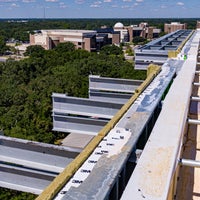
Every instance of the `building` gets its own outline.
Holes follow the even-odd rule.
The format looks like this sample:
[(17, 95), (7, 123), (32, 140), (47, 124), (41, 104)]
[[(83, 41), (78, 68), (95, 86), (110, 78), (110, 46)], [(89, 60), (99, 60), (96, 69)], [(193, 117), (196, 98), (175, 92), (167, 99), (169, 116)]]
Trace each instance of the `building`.
[(83, 49), (91, 52), (100, 50), (102, 46), (106, 45), (111, 44), (119, 45), (120, 43), (131, 42), (135, 36), (139, 36), (144, 38), (151, 39), (159, 37), (161, 30), (154, 27), (149, 27), (148, 23), (143, 22), (138, 25), (125, 26), (119, 22), (114, 25), (113, 28), (102, 27), (101, 29), (93, 30), (73, 30), (65, 29), (45, 30), (35, 31), (35, 33), (30, 35), (30, 45), (40, 45), (47, 50), (52, 49), (60, 43), (66, 42), (70, 42), (74, 43), (75, 47), (78, 49)]
[(120, 41), (123, 42), (130, 42), (132, 41), (134, 37), (141, 37), (149, 39), (151, 39), (159, 37), (159, 33), (161, 32), (161, 29), (158, 29), (154, 27), (149, 26), (148, 23), (144, 22), (140, 23), (139, 26), (137, 25), (124, 26), (122, 23), (119, 22), (115, 24), (113, 29), (116, 31), (120, 32)]
[(200, 21), (197, 21), (196, 28), (199, 29), (200, 29)]
[(29, 44), (22, 44), (15, 47), (16, 51), (17, 49), (17, 54), (22, 55), (26, 52), (27, 47), (31, 45)]
[(102, 29), (97, 32), (98, 31), (92, 30), (72, 30), (67, 29), (63, 30), (42, 30), (30, 35), (30, 45), (40, 45), (46, 49), (52, 49), (60, 43), (66, 42), (70, 42), (74, 43), (75, 47), (78, 49), (82, 49), (86, 50), (90, 52), (99, 50), (103, 45), (110, 44), (118, 44), (120, 43), (119, 38), (119, 32), (115, 32), (112, 30)]
[[(161, 29), (155, 28), (157, 27), (149, 26), (148, 23), (144, 22), (141, 22), (139, 25), (139, 27), (141, 31), (141, 35), (140, 35), (141, 37), (149, 39), (158, 38), (160, 33), (161, 33)], [(133, 33), (137, 30), (135, 26), (133, 29)]]
[(65, 29), (67, 30), (42, 30), (34, 34), (30, 34), (30, 44), (33, 45), (40, 45), (44, 47), (46, 50), (51, 49), (55, 47), (59, 43), (67, 42), (71, 42), (74, 43), (77, 49), (84, 49), (91, 52), (92, 51), (96, 51), (96, 31), (86, 30), (71, 30)]
[(129, 38), (129, 33), (128, 28), (124, 26), (121, 22), (119, 22), (115, 24), (113, 28), (115, 32), (116, 31), (120, 33), (120, 42), (124, 43), (125, 42), (129, 42), (130, 41)]
[(102, 46), (109, 44), (113, 44), (118, 45), (120, 44), (120, 33), (119, 31), (115, 31), (113, 28), (101, 27), (101, 29), (97, 29), (96, 32), (97, 30), (96, 38), (96, 42), (97, 50), (100, 50)]
[(171, 24), (166, 24), (165, 22), (164, 27), (164, 32), (167, 33), (171, 33), (176, 31), (179, 30), (187, 29), (187, 24), (186, 23), (182, 24), (179, 22), (171, 22)]
[(179, 52), (179, 49), (183, 43), (189, 36), (192, 32), (191, 30), (179, 30), (172, 33), (170, 33), (148, 43), (143, 46), (139, 47), (135, 49), (135, 69), (146, 70), (148, 66), (152, 63), (161, 66), (164, 64), (169, 57), (176, 57)]

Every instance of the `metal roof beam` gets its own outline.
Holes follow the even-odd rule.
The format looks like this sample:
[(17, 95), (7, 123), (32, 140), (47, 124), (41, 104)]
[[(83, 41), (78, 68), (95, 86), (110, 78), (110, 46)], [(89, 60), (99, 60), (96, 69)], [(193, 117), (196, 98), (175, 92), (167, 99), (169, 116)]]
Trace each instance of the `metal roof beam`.
[(13, 166), (4, 164), (0, 164), (0, 187), (5, 188), (11, 189), (19, 191), (29, 192), (35, 194), (40, 194), (50, 183), (55, 177), (55, 175), (51, 174), (52, 175), (45, 173), (38, 173), (37, 171), (25, 169), (20, 169), (20, 167)]
[(122, 79), (112, 78), (108, 78), (97, 76), (90, 75), (89, 78), (89, 89), (92, 90), (109, 91), (117, 92), (128, 93), (133, 93), (136, 88), (141, 84), (142, 84), (143, 81), (139, 80), (134, 80)]
[(109, 102), (118, 103), (124, 105), (128, 100), (129, 99), (131, 98), (132, 94), (115, 93), (103, 92), (98, 91), (94, 90), (90, 90), (89, 93), (89, 98), (93, 100), (96, 100), (104, 102)]
[(106, 102), (97, 101), (89, 99), (72, 97), (67, 96), (64, 94), (59, 94), (53, 93), (52, 97), (53, 99), (53, 113), (55, 114), (64, 115), (68, 114), (85, 116), (101, 118), (111, 119), (122, 106), (122, 104), (120, 103)]
[(66, 147), (62, 147), (55, 145), (47, 144), (20, 139), (2, 136), (0, 136), (0, 187), (27, 192), (30, 192), (36, 194), (40, 194), (50, 183), (54, 179), (56, 175), (63, 171), (67, 164), (68, 164), (77, 156), (79, 152), (78, 152)]
[(84, 118), (68, 116), (54, 115), (53, 116), (53, 123), (54, 125), (53, 130), (63, 132), (78, 133), (90, 135), (97, 135), (98, 132), (105, 126), (108, 121), (109, 120), (102, 120), (91, 118)]

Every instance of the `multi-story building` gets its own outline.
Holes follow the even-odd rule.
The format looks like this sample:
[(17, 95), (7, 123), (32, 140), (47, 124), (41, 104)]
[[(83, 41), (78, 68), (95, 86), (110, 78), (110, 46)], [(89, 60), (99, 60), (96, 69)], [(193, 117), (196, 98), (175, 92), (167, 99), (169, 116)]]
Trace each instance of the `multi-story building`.
[(197, 21), (196, 28), (199, 29), (200, 29), (200, 21)]
[(113, 28), (115, 32), (116, 31), (120, 33), (120, 42), (123, 42), (121, 43), (125, 42), (129, 42), (129, 33), (128, 28), (123, 25), (123, 24), (119, 22), (115, 24)]
[(40, 45), (44, 47), (46, 49), (51, 49), (55, 47), (58, 43), (69, 42), (70, 42), (74, 43), (77, 49), (84, 49), (88, 51), (95, 51), (96, 49), (96, 31), (86, 30), (68, 30), (64, 29), (66, 30), (42, 30), (34, 34), (30, 34), (30, 45)]
[(102, 46), (109, 44), (114, 44), (118, 45), (122, 42), (131, 42), (134, 37), (138, 36), (146, 38), (151, 39), (158, 37), (161, 30), (153, 27), (149, 27), (147, 23), (141, 23), (138, 27), (137, 25), (125, 26), (119, 22), (114, 25), (114, 28), (106, 28), (106, 27), (96, 30), (71, 30), (67, 29), (53, 30), (44, 30), (38, 31), (33, 34), (30, 34), (30, 45), (40, 45), (46, 49), (51, 49), (55, 47), (58, 43), (69, 42), (73, 42), (77, 49), (82, 49), (86, 50), (90, 52), (100, 50)]
[(159, 37), (159, 32), (160, 34), (161, 30), (154, 27), (151, 27), (147, 24), (149, 23), (143, 22), (138, 25), (140, 26), (136, 25), (125, 26), (121, 23), (119, 22), (114, 25), (114, 30), (120, 32), (120, 41), (123, 42), (130, 42), (134, 39), (133, 38), (137, 36), (149, 39), (151, 39)]
[(179, 30), (187, 29), (187, 24), (185, 23), (181, 24), (180, 22), (171, 22), (171, 24), (164, 24), (164, 32), (167, 33), (171, 33), (176, 31)]
[[(146, 70), (150, 64), (155, 64), (161, 66), (165, 63), (168, 58), (177, 57), (178, 53), (179, 55), (179, 50), (184, 41), (191, 35), (192, 31), (190, 30), (178, 30), (178, 31), (171, 33), (165, 35), (146, 44), (137, 48), (135, 48), (135, 69)], [(184, 59), (184, 55), (181, 56), (180, 59)]]
[(101, 27), (101, 29), (97, 29), (96, 32), (97, 30), (96, 38), (96, 42), (97, 50), (100, 50), (102, 46), (109, 44), (114, 44), (119, 45), (120, 43), (120, 32), (118, 31), (114, 31), (114, 29), (113, 28)]
[(30, 35), (30, 45), (40, 45), (44, 47), (46, 50), (54, 48), (58, 43), (69, 42), (75, 43), (74, 44), (77, 49), (82, 49), (86, 50), (90, 52), (98, 50), (104, 45), (109, 44), (118, 44), (120, 43), (120, 39), (119, 32), (116, 32), (112, 30), (105, 29), (101, 29), (97, 31), (95, 30), (73, 30), (66, 29), (62, 30), (42, 30)]

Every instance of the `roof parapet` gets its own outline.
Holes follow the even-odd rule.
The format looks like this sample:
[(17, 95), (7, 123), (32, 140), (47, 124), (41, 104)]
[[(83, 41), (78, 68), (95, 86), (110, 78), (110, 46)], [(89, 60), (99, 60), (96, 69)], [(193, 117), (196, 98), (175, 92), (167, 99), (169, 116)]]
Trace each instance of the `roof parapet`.
[(116, 114), (102, 129), (98, 134), (99, 135), (95, 136), (82, 152), (59, 174), (51, 183), (36, 199), (37, 200), (50, 200), (56, 196), (56, 195), (61, 189), (70, 179), (73, 175), (87, 159), (102, 140), (111, 130), (117, 123), (127, 111), (130, 107), (135, 101), (138, 97), (145, 89), (151, 82), (155, 77), (161, 70), (162, 69), (158, 66), (151, 64), (148, 71), (146, 80), (140, 85), (135, 93), (129, 100)]

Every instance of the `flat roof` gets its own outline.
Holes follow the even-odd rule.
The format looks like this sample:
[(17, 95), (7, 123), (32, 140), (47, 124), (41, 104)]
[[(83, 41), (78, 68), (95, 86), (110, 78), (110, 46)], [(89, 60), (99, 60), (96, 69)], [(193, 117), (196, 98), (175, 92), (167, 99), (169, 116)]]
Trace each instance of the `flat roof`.
[[(70, 181), (66, 184), (55, 199), (73, 199), (80, 199), (93, 197), (93, 199), (104, 199), (107, 195), (112, 187), (120, 172), (127, 160), (135, 145), (147, 122), (150, 119), (152, 112), (158, 104), (161, 98), (164, 91), (167, 87), (173, 76), (175, 72), (175, 68), (164, 65), (160, 73), (151, 83), (146, 89), (138, 98), (133, 104), (127, 112), (120, 120), (116, 125), (108, 134), (102, 141), (80, 168), (74, 175)], [(85, 173), (87, 169), (87, 173)]]
[(57, 32), (61, 33), (59, 32), (66, 33), (70, 32), (83, 33), (96, 33), (96, 31), (92, 30), (85, 30), (71, 29), (53, 29), (49, 30), (40, 30), (43, 32)]
[(143, 46), (136, 49), (135, 50), (136, 52), (149, 51), (162, 51), (160, 50), (166, 51), (173, 50), (177, 50), (178, 48), (182, 43), (190, 34), (193, 31), (191, 30), (179, 30), (172, 33), (167, 34), (162, 37), (152, 41)]
[(91, 140), (94, 136), (93, 135), (83, 134), (77, 133), (73, 133), (71, 134), (70, 134), (62, 140), (62, 146), (64, 146), (81, 150), (83, 150), (86, 146)]

